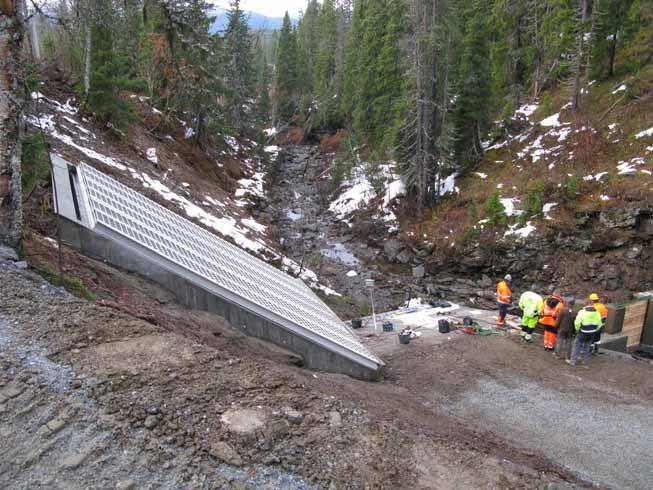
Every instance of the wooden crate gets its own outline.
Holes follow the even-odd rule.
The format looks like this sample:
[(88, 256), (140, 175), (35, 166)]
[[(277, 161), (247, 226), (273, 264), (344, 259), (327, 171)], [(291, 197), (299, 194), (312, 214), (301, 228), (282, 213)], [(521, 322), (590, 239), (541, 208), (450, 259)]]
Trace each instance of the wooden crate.
[(648, 301), (640, 301), (627, 306), (625, 310), (623, 325), (621, 332), (621, 334), (628, 337), (627, 347), (629, 348), (634, 347), (640, 344), (646, 318), (648, 307)]

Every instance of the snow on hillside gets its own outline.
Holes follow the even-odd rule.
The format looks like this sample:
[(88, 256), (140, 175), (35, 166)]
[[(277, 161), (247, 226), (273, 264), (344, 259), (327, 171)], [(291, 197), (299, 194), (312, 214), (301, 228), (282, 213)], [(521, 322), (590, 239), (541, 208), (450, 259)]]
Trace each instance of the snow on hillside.
[[(319, 282), (316, 274), (273, 250), (267, 235), (267, 227), (243, 212), (251, 197), (264, 197), (264, 172), (255, 171), (255, 163), (247, 159), (243, 164), (250, 173), (250, 177), (240, 179), (233, 198), (207, 195), (198, 196), (191, 193), (191, 185), (186, 182), (178, 182), (173, 170), (167, 170), (161, 175), (157, 170), (160, 158), (156, 145), (142, 149), (142, 161), (115, 154), (109, 155), (111, 145), (91, 129), (88, 121), (80, 117), (78, 108), (74, 106), (72, 98), (63, 103), (35, 91), (32, 95), (38, 113), (27, 115), (26, 122), (36, 129), (41, 130), (53, 140), (53, 150), (72, 163), (84, 162), (103, 170), (108, 167), (132, 180), (128, 185), (153, 191), (163, 200), (173, 204), (179, 213), (202, 224), (219, 235), (230, 239), (240, 247), (264, 259), (281, 262), (283, 270), (295, 274), (301, 272), (301, 278), (311, 286), (329, 294), (338, 294)], [(240, 149), (237, 140), (229, 141), (230, 146)], [(270, 147), (266, 151), (273, 152), (278, 149)]]
[(329, 210), (351, 227), (351, 215), (356, 211), (368, 206), (376, 197), (382, 197), (378, 206), (379, 215), (375, 216), (386, 222), (391, 230), (396, 230), (398, 225), (397, 218), (391, 208), (391, 204), (394, 199), (405, 195), (406, 189), (402, 178), (394, 172), (394, 162), (390, 162), (381, 166), (379, 170), (380, 177), (384, 180), (384, 190), (382, 196), (378, 196), (364, 169), (364, 165), (356, 166), (352, 172), (353, 176), (342, 184), (342, 190), (336, 199), (331, 203)]

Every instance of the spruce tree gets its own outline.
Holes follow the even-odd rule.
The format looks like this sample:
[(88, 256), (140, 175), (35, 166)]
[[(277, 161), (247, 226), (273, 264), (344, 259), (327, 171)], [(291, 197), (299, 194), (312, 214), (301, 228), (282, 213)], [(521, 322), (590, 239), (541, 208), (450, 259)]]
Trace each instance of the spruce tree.
[(479, 161), (483, 153), (481, 139), (487, 132), (490, 126), (492, 91), (488, 43), (490, 32), (488, 24), (489, 13), (486, 0), (464, 0), (465, 8), (463, 12), (464, 25), (463, 46), (459, 69), (459, 76), (457, 86), (457, 99), (454, 111), (457, 139), (455, 147), (456, 158), (463, 168), (470, 168)]
[(279, 36), (277, 55), (275, 78), (275, 105), (274, 116), (275, 124), (285, 124), (290, 123), (298, 108), (299, 91), (298, 78), (298, 61), (296, 39), (294, 30), (287, 12), (286, 12), (283, 20), (283, 24)]
[(254, 73), (252, 57), (252, 40), (248, 28), (246, 16), (240, 8), (240, 0), (232, 0), (227, 15), (228, 21), (223, 43), (224, 67), (224, 76), (227, 99), (227, 122), (235, 131), (242, 133), (251, 127), (252, 122), (249, 117), (253, 108), (249, 106), (254, 94)]

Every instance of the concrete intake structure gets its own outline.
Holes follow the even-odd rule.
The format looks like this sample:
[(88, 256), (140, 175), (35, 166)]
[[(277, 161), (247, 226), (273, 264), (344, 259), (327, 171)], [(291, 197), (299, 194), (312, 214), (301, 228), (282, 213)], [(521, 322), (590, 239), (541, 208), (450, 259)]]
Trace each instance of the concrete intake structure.
[(303, 281), (292, 277), (178, 215), (86, 164), (74, 167), (57, 155), (52, 155), (57, 213), (63, 217), (61, 231), (64, 241), (88, 255), (142, 275), (171, 290), (180, 302), (192, 308), (219, 314), (244, 333), (270, 341), (302, 356), (306, 368), (346, 374), (358, 378), (371, 380), (378, 378), (383, 362), (363, 346), (352, 331), (331, 311)]

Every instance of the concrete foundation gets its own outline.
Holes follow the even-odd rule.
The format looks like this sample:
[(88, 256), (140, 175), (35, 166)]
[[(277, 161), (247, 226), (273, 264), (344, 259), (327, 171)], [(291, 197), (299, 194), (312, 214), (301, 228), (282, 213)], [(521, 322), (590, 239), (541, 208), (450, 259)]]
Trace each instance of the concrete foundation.
[(628, 337), (619, 335), (603, 335), (601, 339), (601, 348), (617, 352), (626, 353), (628, 350), (627, 345), (628, 341)]
[(175, 265), (158, 260), (154, 255), (138, 249), (138, 247), (116, 237), (109, 238), (62, 217), (61, 233), (65, 242), (89, 256), (141, 275), (171, 291), (180, 303), (194, 309), (215, 313), (225, 318), (234, 327), (248, 335), (269, 341), (302, 356), (305, 368), (340, 373), (364, 380), (377, 380), (382, 370), (376, 366), (367, 367), (301, 336), (253, 311), (247, 309), (219, 296), (210, 290), (210, 284), (202, 285), (183, 277), (183, 271), (175, 269)]

